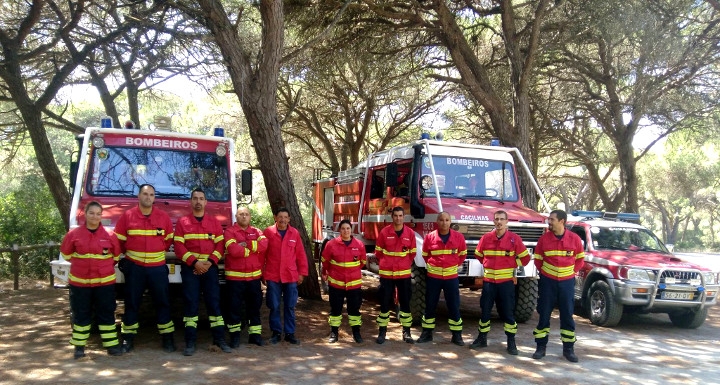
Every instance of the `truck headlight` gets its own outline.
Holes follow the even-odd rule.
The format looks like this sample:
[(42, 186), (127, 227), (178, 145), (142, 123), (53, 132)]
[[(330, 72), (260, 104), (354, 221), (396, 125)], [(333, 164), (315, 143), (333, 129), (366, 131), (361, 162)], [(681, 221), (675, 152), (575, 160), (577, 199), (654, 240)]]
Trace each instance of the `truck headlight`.
[(648, 270), (631, 268), (627, 270), (627, 277), (629, 280), (642, 281), (650, 281), (650, 277), (647, 271)]
[(716, 280), (717, 276), (716, 273), (710, 272), (705, 272), (703, 274), (705, 285), (712, 285), (717, 283)]

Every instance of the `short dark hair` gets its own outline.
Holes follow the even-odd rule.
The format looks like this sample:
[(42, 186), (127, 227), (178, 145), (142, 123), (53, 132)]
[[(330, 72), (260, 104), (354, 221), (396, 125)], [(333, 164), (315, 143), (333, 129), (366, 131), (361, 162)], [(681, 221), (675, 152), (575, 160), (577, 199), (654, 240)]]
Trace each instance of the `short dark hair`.
[(399, 206), (396, 206), (392, 208), (391, 212), (393, 213), (398, 212), (402, 212), (404, 215), (404, 211), (403, 207)]
[(567, 221), (567, 213), (563, 210), (557, 209), (550, 212), (550, 215), (555, 214), (558, 220)]
[(338, 231), (343, 224), (348, 224), (351, 228), (352, 230), (352, 222), (348, 219), (345, 219), (341, 220), (338, 226)]
[(91, 201), (87, 203), (84, 208), (84, 213), (87, 213), (91, 207), (98, 207), (102, 212), (103, 208), (102, 206), (99, 202), (95, 201)]
[(142, 189), (146, 187), (149, 187), (153, 189), (153, 192), (157, 192), (156, 191), (155, 187), (151, 184), (145, 183), (140, 185), (139, 188), (138, 195)]
[(283, 212), (288, 213), (286, 214), (290, 215), (290, 213), (288, 209), (286, 207), (282, 206), (277, 209), (274, 214), (276, 217), (279, 213)]
[(494, 212), (494, 215), (503, 214), (505, 215), (506, 219), (509, 219), (509, 217), (506, 211), (504, 210), (498, 210)]
[(202, 193), (206, 198), (206, 193), (200, 188), (196, 188), (191, 192), (190, 197), (192, 200), (192, 196), (196, 193)]

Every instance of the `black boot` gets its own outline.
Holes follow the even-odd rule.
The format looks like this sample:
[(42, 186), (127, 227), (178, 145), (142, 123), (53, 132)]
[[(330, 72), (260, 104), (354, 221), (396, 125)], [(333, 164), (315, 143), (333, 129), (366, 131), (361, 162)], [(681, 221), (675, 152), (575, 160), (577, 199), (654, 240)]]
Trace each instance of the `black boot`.
[(74, 355), (74, 359), (78, 359), (80, 358), (85, 357), (85, 353), (84, 346), (75, 346)]
[(221, 349), (222, 352), (227, 353), (232, 353), (232, 349), (230, 347), (226, 342), (224, 339), (218, 339), (214, 341), (213, 340), (213, 344)]
[(542, 358), (546, 355), (546, 346), (544, 345), (537, 345), (536, 351), (533, 353), (532, 358), (538, 360)]
[(574, 350), (574, 343), (572, 342), (563, 342), (563, 355), (568, 361), (573, 362), (573, 363), (578, 362), (578, 358), (575, 353)]
[(230, 342), (229, 346), (232, 348), (238, 348), (240, 345), (240, 332), (234, 332), (230, 333)]
[(296, 345), (300, 343), (298, 339), (295, 337), (294, 333), (287, 333), (289, 334), (285, 334), (284, 340), (287, 342), (289, 342), (291, 344)]
[(507, 336), (507, 352), (511, 355), (518, 355), (518, 351), (515, 340), (515, 336), (511, 336)]
[(117, 345), (107, 348), (107, 351), (108, 355), (115, 356), (120, 356), (123, 354), (123, 350), (121, 345), (117, 344), (119, 345)]
[(453, 331), (452, 333), (452, 337), (451, 342), (459, 346), (464, 346), (464, 342), (462, 336), (462, 332), (460, 331)]
[(353, 326), (352, 329), (354, 341), (357, 343), (361, 343), (363, 342), (363, 338), (361, 337), (360, 330), (360, 326)]
[(414, 340), (411, 335), (411, 331), (410, 327), (403, 327), (403, 331), (402, 335), (403, 337), (403, 341), (407, 343), (414, 344), (415, 341)]
[(387, 327), (379, 327), (378, 338), (377, 336), (376, 343), (378, 344), (382, 344), (385, 342), (386, 338)]
[(123, 353), (127, 353), (131, 352), (134, 348), (134, 335), (132, 334), (123, 334), (123, 338), (122, 349)]
[(270, 339), (270, 343), (274, 345), (280, 342), (281, 338), (281, 333), (276, 331), (273, 331)]
[(474, 349), (487, 347), (488, 346), (487, 341), (487, 333), (481, 333), (483, 332), (479, 333), (477, 337), (470, 346), (470, 349)]
[(250, 334), (248, 340), (248, 344), (254, 344), (258, 346), (262, 346), (264, 345), (264, 341), (261, 336), (260, 334)]
[(328, 343), (336, 343), (338, 340), (338, 327), (331, 327), (331, 331), (328, 339)]
[(417, 340), (416, 342), (419, 343), (424, 343), (428, 342), (433, 341), (433, 329), (425, 328), (423, 328), (423, 330), (420, 336)]
[(196, 351), (196, 341), (194, 340), (186, 340), (186, 346), (183, 352), (184, 357), (185, 356), (193, 356)]
[(167, 353), (170, 353), (176, 351), (176, 348), (174, 342), (174, 337), (172, 333), (165, 333), (163, 334), (162, 335), (162, 346), (163, 350)]

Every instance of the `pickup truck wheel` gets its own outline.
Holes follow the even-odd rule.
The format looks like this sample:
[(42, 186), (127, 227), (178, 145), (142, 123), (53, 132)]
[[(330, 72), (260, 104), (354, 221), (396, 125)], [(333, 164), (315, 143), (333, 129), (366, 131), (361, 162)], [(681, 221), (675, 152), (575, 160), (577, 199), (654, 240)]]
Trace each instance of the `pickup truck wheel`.
[(538, 280), (531, 278), (519, 278), (516, 288), (516, 301), (514, 313), (515, 321), (518, 323), (523, 323), (529, 320), (532, 316), (537, 307), (538, 291)]
[(669, 317), (673, 325), (677, 327), (689, 329), (694, 329), (700, 327), (704, 323), (707, 316), (708, 311), (708, 307), (704, 307), (703, 309), (699, 310), (683, 309), (678, 311), (674, 311), (669, 313)]
[(610, 327), (616, 326), (622, 318), (623, 310), (623, 305), (615, 302), (609, 285), (604, 281), (600, 280), (592, 283), (587, 297), (589, 318), (592, 323), (599, 326)]
[(426, 298), (426, 280), (427, 272), (425, 268), (419, 267), (413, 263), (411, 272), (412, 292), (411, 296), (410, 309), (413, 319), (413, 323), (418, 324), (420, 323), (424, 313)]

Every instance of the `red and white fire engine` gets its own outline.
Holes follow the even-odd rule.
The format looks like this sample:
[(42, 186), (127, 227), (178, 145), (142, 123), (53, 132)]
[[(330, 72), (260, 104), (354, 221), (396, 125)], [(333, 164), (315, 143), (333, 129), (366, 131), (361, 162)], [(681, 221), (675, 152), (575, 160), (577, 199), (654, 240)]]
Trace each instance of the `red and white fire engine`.
[[(201, 188), (205, 191), (207, 199), (206, 213), (217, 218), (224, 227), (232, 225), (237, 204), (236, 195), (234, 149), (233, 140), (222, 136), (222, 129), (215, 129), (215, 136), (186, 134), (157, 129), (153, 130), (105, 128), (91, 127), (77, 137), (80, 148), (77, 160), (71, 164), (71, 186), (74, 186), (70, 214), (70, 224), (71, 230), (83, 222), (83, 208), (90, 201), (99, 201), (104, 208), (102, 224), (111, 231), (123, 212), (137, 205), (139, 188), (143, 184), (152, 184), (156, 190), (155, 207), (168, 213), (174, 224), (190, 210), (189, 200), (191, 191), (196, 188)], [(67, 282), (70, 264), (61, 257), (51, 262), (52, 272), (56, 280), (56, 286), (64, 286)], [(171, 250), (166, 256), (170, 283), (181, 283), (179, 260)], [(124, 283), (124, 275), (116, 268), (117, 283)]]
[[(532, 248), (547, 227), (544, 216), (524, 206), (521, 198), (513, 153), (529, 175), (529, 170), (518, 150), (514, 148), (456, 143), (424, 139), (412, 143), (377, 152), (355, 167), (341, 172), (337, 175), (321, 179), (317, 174), (314, 186), (313, 240), (317, 257), (327, 241), (339, 235), (337, 226), (342, 219), (349, 219), (353, 224), (354, 236), (364, 242), (368, 256), (368, 270), (377, 274), (378, 266), (373, 254), (376, 239), (381, 229), (392, 223), (390, 210), (396, 206), (404, 207), (406, 224), (415, 230), (418, 247), (412, 270), (413, 286), (412, 312), (415, 319), (419, 319), (424, 308), (426, 269), (421, 253), (424, 236), (436, 229), (437, 214), (444, 210), (451, 215), (453, 228), (465, 236), (468, 246), (468, 257), (459, 271), (461, 285), (473, 289), (481, 288), (483, 269), (473, 252), (480, 238), (493, 229), (494, 212), (502, 209), (508, 213), (510, 230), (521, 236), (527, 247)], [(535, 310), (537, 299), (537, 272), (532, 262), (517, 271), (517, 303), (515, 312), (518, 323), (529, 319)], [(533, 182), (535, 188), (542, 197), (539, 187)]]

